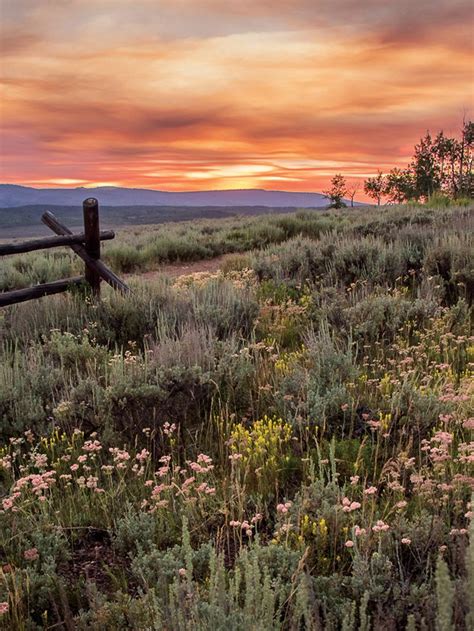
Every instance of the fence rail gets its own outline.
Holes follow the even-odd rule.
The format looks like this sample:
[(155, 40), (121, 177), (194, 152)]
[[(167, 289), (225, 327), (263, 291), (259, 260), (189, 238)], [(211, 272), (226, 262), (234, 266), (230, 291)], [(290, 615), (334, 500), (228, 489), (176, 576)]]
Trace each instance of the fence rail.
[(85, 275), (37, 285), (32, 287), (0, 293), (0, 307), (63, 292), (80, 285), (88, 285), (91, 291), (97, 298), (100, 294), (100, 284), (103, 279), (115, 289), (125, 293), (130, 291), (129, 287), (111, 270), (106, 266), (100, 258), (101, 250), (101, 241), (114, 239), (115, 235), (113, 231), (100, 231), (99, 214), (99, 204), (95, 198), (88, 198), (83, 203), (84, 231), (79, 234), (73, 234), (71, 230), (63, 224), (49, 210), (42, 215), (42, 221), (57, 235), (18, 243), (0, 244), (0, 256), (22, 253), (68, 245), (85, 263)]

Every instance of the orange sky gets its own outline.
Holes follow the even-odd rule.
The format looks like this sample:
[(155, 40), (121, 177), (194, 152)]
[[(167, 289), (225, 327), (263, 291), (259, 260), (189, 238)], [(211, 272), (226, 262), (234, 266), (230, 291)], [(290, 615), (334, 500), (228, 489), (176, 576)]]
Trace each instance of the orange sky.
[(427, 128), (457, 133), (464, 115), (473, 116), (473, 4), (471, 0), (398, 0), (387, 4), (378, 0), (46, 0), (3, 0), (1, 5), (2, 89), (1, 181), (42, 187), (111, 184), (171, 190), (195, 190), (256, 187), (291, 190), (322, 190), (334, 173), (341, 172), (351, 179), (361, 178), (396, 165), (405, 165), (418, 138)]

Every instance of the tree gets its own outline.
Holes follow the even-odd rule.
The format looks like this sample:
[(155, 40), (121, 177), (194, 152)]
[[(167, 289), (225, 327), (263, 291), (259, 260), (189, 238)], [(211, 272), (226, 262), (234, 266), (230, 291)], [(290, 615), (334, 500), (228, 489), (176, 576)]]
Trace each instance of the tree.
[(440, 164), (437, 158), (436, 149), (436, 145), (432, 140), (430, 132), (428, 130), (425, 135), (415, 147), (415, 151), (410, 168), (414, 175), (415, 183), (416, 197), (427, 199), (441, 188), (441, 179)]
[(412, 172), (408, 169), (393, 168), (388, 174), (385, 179), (385, 183), (384, 194), (387, 195), (389, 203), (402, 203), (416, 198), (415, 182)]
[(358, 181), (353, 181), (348, 184), (346, 193), (349, 198), (351, 202), (351, 207), (355, 206), (354, 205), (354, 200), (355, 196), (359, 190), (360, 188), (360, 182)]
[(380, 203), (385, 191), (385, 179), (381, 171), (379, 170), (376, 176), (372, 178), (368, 178), (364, 183), (364, 192), (370, 197), (377, 201), (377, 205), (380, 205)]
[(331, 188), (323, 193), (330, 201), (330, 208), (341, 208), (346, 207), (346, 205), (343, 200), (343, 199), (347, 192), (347, 187), (345, 179), (341, 174), (337, 174), (332, 177), (331, 183)]
[(458, 191), (461, 196), (474, 197), (474, 176), (473, 172), (474, 162), (474, 124), (471, 120), (467, 122), (463, 121), (463, 127), (460, 148), (459, 171), (459, 184)]

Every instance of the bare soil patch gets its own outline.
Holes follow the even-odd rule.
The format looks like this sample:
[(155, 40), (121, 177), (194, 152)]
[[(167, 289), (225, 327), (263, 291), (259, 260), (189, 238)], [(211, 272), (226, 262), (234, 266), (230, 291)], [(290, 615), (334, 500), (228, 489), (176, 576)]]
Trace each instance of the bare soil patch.
[(171, 277), (176, 278), (182, 276), (190, 275), (195, 273), (206, 272), (210, 273), (217, 272), (221, 267), (223, 263), (229, 256), (234, 256), (231, 254), (226, 254), (214, 258), (196, 261), (192, 261), (183, 263), (180, 262), (162, 265), (161, 267), (155, 270), (148, 271), (141, 273), (128, 274), (127, 277), (138, 277), (144, 280), (152, 280), (158, 276), (165, 274)]

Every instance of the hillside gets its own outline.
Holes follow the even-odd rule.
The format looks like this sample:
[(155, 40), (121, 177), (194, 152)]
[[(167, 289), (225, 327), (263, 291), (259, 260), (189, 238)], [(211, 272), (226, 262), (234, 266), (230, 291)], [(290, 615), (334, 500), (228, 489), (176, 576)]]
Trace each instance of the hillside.
[(148, 189), (114, 187), (78, 188), (71, 189), (63, 188), (51, 188), (38, 189), (29, 187), (7, 184), (0, 184), (0, 207), (14, 207), (30, 205), (47, 204), (68, 206), (81, 204), (86, 197), (97, 197), (101, 204), (112, 206), (198, 206), (236, 207), (243, 206), (290, 207), (309, 208), (315, 207), (319, 208), (328, 206), (327, 198), (322, 193), (277, 191), (260, 189), (220, 190), (181, 192), (171, 192)]
[[(115, 228), (148, 224), (160, 224), (170, 222), (176, 222), (200, 219), (219, 219), (238, 216), (247, 217), (269, 214), (278, 214), (297, 211), (296, 208), (257, 206), (164, 206), (141, 205), (113, 206), (101, 204), (100, 209), (101, 224), (103, 228)], [(41, 223), (41, 215), (47, 210), (51, 211), (72, 229), (81, 228), (83, 224), (82, 201), (74, 206), (69, 206), (46, 204), (42, 204), (0, 208), (0, 239), (45, 235), (51, 232)]]

